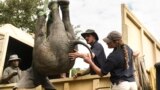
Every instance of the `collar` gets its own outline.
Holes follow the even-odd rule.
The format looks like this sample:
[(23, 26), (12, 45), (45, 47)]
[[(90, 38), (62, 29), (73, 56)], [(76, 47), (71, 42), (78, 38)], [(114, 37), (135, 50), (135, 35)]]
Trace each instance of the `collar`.
[(96, 41), (91, 44), (91, 48), (92, 50), (93, 46), (98, 42)]

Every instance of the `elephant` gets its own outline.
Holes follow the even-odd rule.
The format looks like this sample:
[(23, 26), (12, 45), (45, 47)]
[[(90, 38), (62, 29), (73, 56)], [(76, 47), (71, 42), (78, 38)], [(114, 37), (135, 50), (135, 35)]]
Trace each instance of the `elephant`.
[[(75, 39), (74, 31), (70, 21), (69, 10), (69, 1), (67, 0), (58, 0), (56, 1), (51, 1), (48, 6), (48, 7), (50, 10), (49, 18), (46, 25), (46, 15), (42, 13), (37, 16), (38, 18), (36, 24), (35, 36), (33, 52), (33, 57), (32, 64), (30, 68), (26, 70), (22, 78), (16, 85), (14, 88), (14, 89), (21, 88), (34, 88), (39, 85), (43, 85), (41, 86), (46, 90), (56, 90), (53, 84), (49, 81), (48, 76), (62, 73), (67, 72), (72, 68), (75, 62), (68, 57), (68, 55), (70, 52), (74, 52), (74, 48), (75, 49), (77, 44), (81, 44), (85, 46), (85, 47), (89, 49), (91, 56), (92, 56), (90, 48), (84, 43)], [(62, 13), (62, 20), (59, 13), (59, 12), (59, 6)]]

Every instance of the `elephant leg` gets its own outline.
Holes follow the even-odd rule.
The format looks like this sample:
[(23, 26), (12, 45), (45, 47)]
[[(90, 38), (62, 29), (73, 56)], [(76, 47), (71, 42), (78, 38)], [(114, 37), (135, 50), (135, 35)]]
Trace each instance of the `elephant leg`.
[(46, 25), (46, 19), (45, 21), (46, 17), (45, 12), (42, 10), (41, 10), (37, 13), (38, 15), (37, 16), (38, 18), (36, 22), (36, 28), (34, 34), (35, 32), (35, 40), (36, 42), (38, 38), (39, 40), (37, 41), (40, 42), (42, 41), (38, 41), (41, 40), (43, 40), (45, 38), (46, 32), (46, 28), (45, 23)]
[(35, 86), (39, 85), (43, 85), (41, 86), (46, 90), (56, 90), (53, 84), (49, 81), (48, 77), (47, 77), (43, 75), (42, 75), (35, 70), (33, 70), (34, 75), (33, 78), (34, 84)]
[(42, 87), (46, 90), (56, 90), (53, 84), (49, 81), (48, 77), (47, 77), (43, 75), (42, 75), (36, 71), (34, 69), (34, 84), (37, 85), (42, 85)]
[(53, 23), (52, 12), (50, 12), (48, 16), (47, 25), (47, 37), (50, 33), (49, 28), (52, 23)]
[(70, 21), (69, 10), (69, 1), (67, 0), (58, 0), (58, 5), (59, 3), (62, 13), (62, 20), (64, 24), (65, 28), (65, 29), (67, 32), (70, 39), (75, 39), (74, 34), (73, 28)]
[(54, 85), (49, 81), (48, 77), (44, 77), (43, 80), (41, 77), (41, 82), (43, 83), (41, 83), (43, 88), (45, 88), (45, 90), (56, 90)]
[[(48, 7), (50, 10), (49, 19), (48, 17), (47, 27), (48, 29), (46, 30), (50, 30), (46, 32), (49, 32), (48, 35), (52, 34), (50, 33), (54, 33), (58, 32), (59, 29), (62, 29), (64, 26), (59, 14), (59, 6), (57, 1), (51, 1), (48, 6)], [(53, 31), (56, 30), (57, 30), (57, 31)]]

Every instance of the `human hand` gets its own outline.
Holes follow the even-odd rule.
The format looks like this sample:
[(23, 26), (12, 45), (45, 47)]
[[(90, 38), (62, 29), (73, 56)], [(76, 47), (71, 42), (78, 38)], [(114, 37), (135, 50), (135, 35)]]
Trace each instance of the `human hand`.
[(66, 73), (61, 73), (60, 76), (62, 78), (66, 78)]
[(82, 73), (77, 73), (72, 77), (75, 79), (80, 76), (82, 76)]
[(69, 58), (72, 60), (74, 60), (78, 57), (80, 57), (80, 54), (76, 51), (77, 52), (69, 53)]
[(139, 51), (134, 51), (133, 54), (134, 57), (138, 57), (140, 53)]
[(18, 74), (18, 72), (16, 71), (12, 73), (12, 76), (14, 76)]

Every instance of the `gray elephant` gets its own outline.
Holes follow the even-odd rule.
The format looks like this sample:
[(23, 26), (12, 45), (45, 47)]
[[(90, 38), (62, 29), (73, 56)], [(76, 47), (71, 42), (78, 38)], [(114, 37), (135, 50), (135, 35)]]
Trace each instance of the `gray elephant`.
[[(39, 85), (41, 84), (45, 89), (46, 90), (55, 90), (55, 88), (50, 82), (47, 76), (52, 75), (63, 73), (68, 71), (72, 68), (74, 64), (74, 59), (73, 61), (69, 59), (68, 54), (70, 52), (74, 52), (75, 47), (77, 44), (81, 44), (85, 46), (90, 50), (88, 46), (85, 44), (79, 41), (75, 40), (74, 32), (72, 26), (70, 22), (69, 9), (69, 1), (67, 0), (60, 0), (56, 1), (53, 1), (48, 5), (50, 10), (50, 15), (49, 13), (50, 18), (47, 23), (45, 22), (46, 16), (42, 14), (38, 16), (38, 19), (36, 24), (35, 39), (35, 43), (33, 51), (33, 60), (31, 68), (28, 69), (25, 73), (23, 77), (17, 84), (14, 89), (19, 88), (34, 88)], [(59, 7), (61, 8), (62, 14), (62, 21), (59, 14)]]

